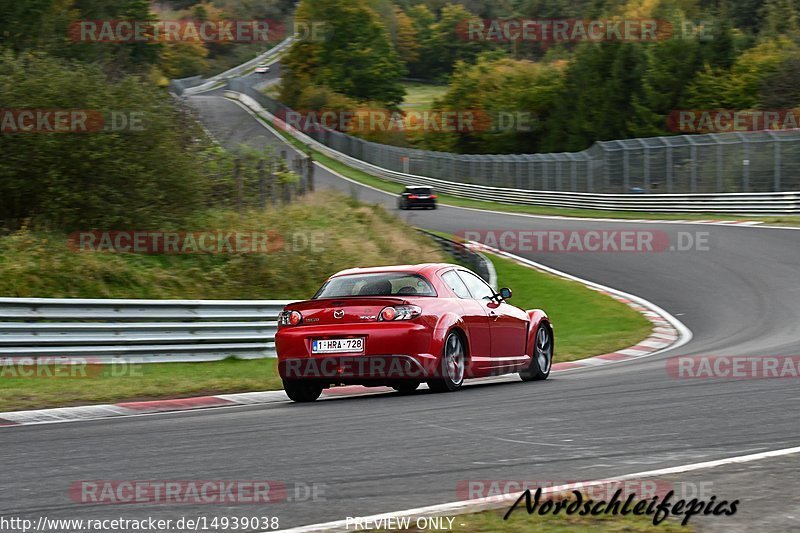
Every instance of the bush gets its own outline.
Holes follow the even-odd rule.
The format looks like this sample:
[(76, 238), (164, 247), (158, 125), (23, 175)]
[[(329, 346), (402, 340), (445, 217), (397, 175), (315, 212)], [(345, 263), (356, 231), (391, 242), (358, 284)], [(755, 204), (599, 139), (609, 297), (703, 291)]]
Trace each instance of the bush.
[(103, 131), (76, 133), (13, 133), (0, 135), (0, 225), (15, 229), (26, 218), (48, 227), (65, 229), (95, 227), (106, 229), (135, 227), (146, 229), (181, 220), (201, 206), (205, 195), (206, 180), (200, 179), (202, 168), (198, 154), (205, 149), (202, 132), (193, 120), (176, 106), (171, 97), (147, 81), (131, 75), (110, 81), (99, 66), (70, 62), (32, 53), (15, 56), (11, 51), (0, 51), (0, 110), (88, 110), (100, 112), (108, 119), (111, 113), (140, 121), (138, 125), (118, 131)]
[(202, 213), (185, 222), (180, 231), (278, 232), (286, 246), (265, 254), (212, 254), (166, 255), (122, 254), (107, 252), (77, 252), (70, 249), (66, 234), (58, 232), (38, 232), (24, 228), (0, 239), (0, 296), (11, 297), (146, 298), (151, 299), (287, 299), (311, 297), (326, 277), (345, 268), (444, 260), (443, 256), (433, 243), (396, 219), (382, 207), (365, 205), (339, 194), (318, 192), (309, 195), (288, 206), (262, 211), (251, 210), (241, 214), (220, 210)]

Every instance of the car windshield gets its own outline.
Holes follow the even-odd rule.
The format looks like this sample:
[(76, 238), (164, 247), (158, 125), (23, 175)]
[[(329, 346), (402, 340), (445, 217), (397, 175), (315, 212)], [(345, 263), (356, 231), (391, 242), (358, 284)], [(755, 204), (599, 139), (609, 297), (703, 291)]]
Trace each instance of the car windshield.
[(428, 281), (420, 275), (402, 273), (377, 273), (373, 274), (355, 274), (336, 277), (328, 281), (312, 299), (381, 296), (416, 296), (431, 297), (436, 296), (436, 292)]

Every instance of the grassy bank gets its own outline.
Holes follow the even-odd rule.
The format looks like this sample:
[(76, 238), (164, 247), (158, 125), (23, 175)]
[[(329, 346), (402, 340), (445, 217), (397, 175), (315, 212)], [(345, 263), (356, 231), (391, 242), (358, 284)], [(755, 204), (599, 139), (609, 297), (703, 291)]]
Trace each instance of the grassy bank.
[[(277, 372), (276, 359), (244, 360), (228, 359), (223, 361), (202, 363), (135, 364), (92, 365), (76, 370), (73, 377), (66, 375), (66, 370), (59, 371), (54, 367), (42, 367), (38, 369), (39, 377), (19, 377), (19, 368), (0, 364), (0, 411), (7, 411), (148, 400), (282, 389), (282, 385)], [(61, 377), (52, 376), (57, 371), (61, 373)]]
[(444, 96), (447, 91), (447, 86), (443, 85), (410, 81), (407, 81), (402, 84), (405, 91), (404, 99), (401, 107), (403, 110), (426, 111), (433, 109), (433, 105), (436, 100)]
[[(0, 366), (0, 411), (192, 396), (281, 389), (274, 359), (248, 361), (226, 360), (206, 363), (150, 364), (89, 367), (84, 377), (17, 377), (17, 368)], [(579, 284), (532, 270), (505, 259), (492, 257), (501, 284), (514, 290), (513, 304), (523, 308), (544, 308), (556, 324), (556, 361), (569, 361), (630, 346), (650, 334), (649, 322), (626, 306)], [(309, 293), (289, 292), (281, 292), (282, 297), (304, 297)], [(187, 293), (180, 293), (180, 297), (188, 297)]]
[(439, 261), (445, 258), (433, 242), (399, 224), (392, 215), (380, 207), (361, 204), (346, 196), (328, 192), (317, 192), (287, 206), (239, 215), (228, 212), (201, 213), (188, 227), (164, 229), (182, 232), (226, 232), (266, 234), (269, 242), (265, 253), (241, 253), (152, 255), (131, 253), (81, 252), (71, 249), (66, 234), (27, 230), (0, 237), (0, 296), (11, 297), (136, 298), (159, 299), (281, 299), (310, 297), (326, 277), (340, 270), (357, 266)]
[[(690, 221), (709, 220), (729, 221), (740, 220), (756, 221), (772, 225), (800, 226), (800, 216), (789, 216), (781, 215), (760, 217), (756, 216), (730, 215), (707, 213), (689, 213), (679, 214), (648, 212), (630, 212), (583, 209), (560, 208), (543, 206), (521, 205), (466, 199), (445, 194), (437, 193), (441, 203), (453, 206), (513, 213), (552, 216), (635, 220), (639, 219), (662, 220), (686, 220)], [(307, 153), (311, 153), (316, 161), (357, 182), (391, 193), (397, 194), (404, 189), (403, 185), (376, 177), (360, 170), (352, 168), (309, 147), (296, 139), (267, 120), (261, 119), (272, 126), (289, 142)]]

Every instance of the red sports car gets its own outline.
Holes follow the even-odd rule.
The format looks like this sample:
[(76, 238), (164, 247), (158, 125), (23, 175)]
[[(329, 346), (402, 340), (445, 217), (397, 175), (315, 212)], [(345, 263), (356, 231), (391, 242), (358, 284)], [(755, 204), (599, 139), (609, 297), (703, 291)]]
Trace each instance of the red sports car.
[(315, 401), (326, 387), (342, 385), (389, 386), (403, 393), (411, 393), (424, 381), (434, 391), (456, 391), (465, 379), (518, 372), (524, 381), (545, 380), (549, 375), (553, 358), (554, 342), (552, 324), (542, 310), (524, 311), (506, 303), (513, 294), (506, 287), (497, 292), (476, 274), (460, 266), (449, 264), (419, 265), (346, 270), (330, 277), (312, 299), (287, 306), (280, 316), (276, 342), (280, 372), (287, 395), (296, 402)]

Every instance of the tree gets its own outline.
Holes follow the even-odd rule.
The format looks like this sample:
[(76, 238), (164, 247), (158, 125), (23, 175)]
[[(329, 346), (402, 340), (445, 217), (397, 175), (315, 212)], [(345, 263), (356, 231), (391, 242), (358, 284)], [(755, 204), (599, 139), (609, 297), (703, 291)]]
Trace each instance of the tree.
[(797, 9), (792, 0), (766, 0), (760, 11), (760, 15), (763, 20), (759, 35), (768, 38), (774, 38), (784, 34), (797, 35), (799, 29), (797, 13)]
[(4, 121), (5, 132), (0, 137), (0, 213), (6, 226), (11, 226), (28, 217), (54, 228), (75, 229), (149, 229), (181, 220), (203, 205), (204, 183), (197, 155), (202, 146), (198, 141), (203, 136), (195, 122), (177, 110), (173, 101), (165, 92), (132, 75), (110, 82), (99, 66), (49, 57), (39, 53), (25, 53), (18, 57), (10, 51), (0, 51), (0, 108), (6, 121), (14, 119), (8, 110), (84, 110), (89, 118), (77, 132), (13, 132), (13, 127)]
[(419, 4), (409, 8), (406, 12), (411, 23), (419, 47), (417, 59), (408, 63), (407, 67), (411, 76), (417, 78), (423, 78), (430, 79), (432, 77), (426, 68), (424, 59), (428, 56), (430, 52), (431, 28), (437, 18), (425, 4)]
[(394, 15), (395, 19), (394, 46), (401, 59), (406, 63), (407, 67), (412, 64), (416, 63), (420, 58), (420, 46), (416, 39), (416, 31), (412, 19), (402, 11), (399, 7), (395, 7)]
[(544, 133), (543, 125), (547, 121), (561, 82), (561, 72), (559, 66), (510, 59), (496, 53), (487, 53), (480, 56), (475, 66), (460, 61), (456, 67), (446, 94), (436, 105), (437, 110), (463, 113), (468, 117), (474, 117), (472, 124), (459, 131), (447, 133), (432, 131), (425, 136), (426, 147), (441, 150), (469, 153), (527, 153), (539, 151)]
[[(158, 63), (162, 47), (161, 43), (147, 42), (135, 42), (120, 44), (99, 42), (77, 41), (59, 50), (50, 51), (55, 55), (87, 62), (93, 62), (104, 65), (107, 74), (113, 77), (120, 77), (126, 73), (145, 73), (154, 65)], [(77, 12), (77, 18), (81, 20), (129, 20), (146, 21), (155, 19), (148, 0), (74, 0), (73, 4)]]
[(459, 4), (447, 4), (442, 10), (438, 21), (430, 26), (430, 35), (424, 44), (422, 67), (426, 70), (427, 78), (434, 79), (450, 73), (458, 61), (472, 63), (480, 52), (489, 48), (489, 43), (477, 40), (470, 40), (465, 30), (469, 21), (477, 19), (475, 15)]
[(205, 71), (208, 67), (207, 57), (209, 52), (203, 43), (199, 41), (188, 41), (184, 42), (169, 43), (164, 46), (161, 56), (160, 64), (162, 72), (169, 78), (174, 79), (192, 76)]
[(287, 87), (281, 92), (286, 96), (296, 96), (302, 83), (309, 82), (315, 85), (326, 86), (348, 97), (361, 101), (376, 101), (391, 107), (402, 102), (404, 91), (399, 81), (405, 72), (401, 61), (392, 45), (387, 31), (373, 10), (358, 0), (303, 0), (297, 12), (296, 19), (308, 23), (324, 23), (324, 36), (320, 41), (311, 43), (309, 37), (294, 44), (284, 63), (286, 68), (285, 81)]

